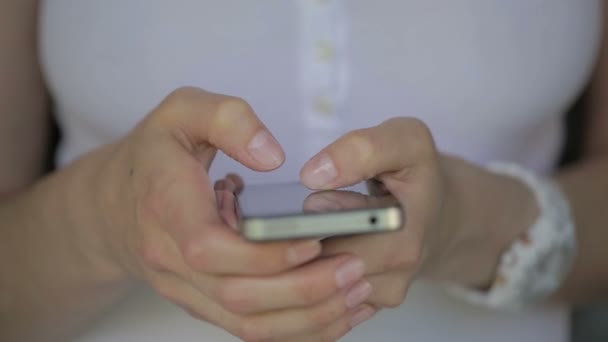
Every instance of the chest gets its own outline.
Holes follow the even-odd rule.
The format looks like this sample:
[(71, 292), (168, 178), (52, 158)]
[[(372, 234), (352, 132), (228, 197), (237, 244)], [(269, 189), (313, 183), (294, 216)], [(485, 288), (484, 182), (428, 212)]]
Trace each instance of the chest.
[(89, 134), (101, 142), (113, 139), (125, 133), (172, 89), (186, 84), (246, 98), (289, 149), (304, 147), (309, 154), (346, 130), (375, 124), (389, 117), (403, 115), (420, 117), (432, 127), (441, 148), (467, 154), (479, 148), (479, 140), (488, 140), (486, 153), (493, 153), (515, 137), (531, 136), (534, 129), (559, 116), (582, 87), (592, 66), (599, 38), (600, 0), (378, 0), (297, 0), (293, 1), (191, 0), (105, 0), (46, 0), (42, 5), (41, 46), (44, 67), (63, 123), (79, 122), (79, 130), (89, 127)]

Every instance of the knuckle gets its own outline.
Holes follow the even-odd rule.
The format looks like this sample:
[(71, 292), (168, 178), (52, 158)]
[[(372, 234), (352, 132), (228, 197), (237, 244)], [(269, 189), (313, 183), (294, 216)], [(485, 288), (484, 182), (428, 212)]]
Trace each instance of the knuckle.
[(425, 122), (418, 118), (414, 117), (397, 117), (386, 120), (383, 124), (386, 125), (398, 127), (401, 127), (401, 130), (406, 129), (413, 133), (417, 132), (421, 134), (430, 134), (430, 130), (428, 126)]
[(406, 299), (409, 287), (407, 283), (405, 282), (400, 284), (392, 287), (386, 291), (384, 300), (382, 300), (382, 306), (389, 308), (396, 308), (403, 304)]
[(399, 251), (398, 253), (389, 253), (384, 259), (383, 266), (384, 270), (389, 270), (408, 269), (413, 266), (413, 262), (411, 260), (404, 256), (403, 251)]
[(164, 127), (168, 124), (174, 123), (175, 116), (193, 107), (196, 102), (196, 100), (204, 91), (198, 88), (189, 86), (183, 86), (185, 87), (180, 87), (174, 90), (166, 96), (160, 104), (152, 114), (150, 119), (154, 122), (161, 123)]
[(406, 298), (407, 292), (405, 291), (394, 291), (387, 299), (385, 305), (386, 307), (391, 308), (396, 308), (403, 304)]
[(316, 309), (312, 310), (309, 314), (309, 318), (313, 325), (318, 328), (326, 326), (334, 321), (346, 313), (346, 306), (340, 302), (334, 301), (335, 303)]
[(184, 87), (179, 87), (168, 94), (155, 109), (146, 117), (144, 126), (158, 126), (166, 128), (176, 126), (179, 117), (183, 117), (183, 113), (187, 112), (201, 103), (202, 96), (210, 94), (199, 88), (188, 86)]
[(200, 91), (198, 88), (187, 86), (183, 86), (185, 87), (180, 87), (172, 91), (165, 99), (163, 104), (169, 107), (181, 108), (188, 103), (194, 96), (196, 94)]
[(151, 241), (152, 239), (148, 237), (144, 237), (143, 241), (141, 245), (139, 254), (145, 264), (150, 267), (156, 270), (162, 270), (166, 269), (164, 262), (165, 257), (161, 247), (156, 243)]
[(160, 281), (158, 282), (157, 282), (153, 285), (156, 292), (157, 293), (162, 297), (173, 303), (180, 303), (180, 305), (182, 301), (176, 288), (169, 283), (167, 282)]
[(276, 253), (263, 254), (259, 253), (253, 253), (248, 259), (247, 264), (256, 269), (259, 275), (275, 275), (287, 270), (290, 266), (287, 259), (280, 254)]
[(250, 342), (260, 342), (272, 339), (271, 331), (259, 322), (251, 318), (242, 318), (238, 324), (237, 329), (237, 333), (236, 335), (245, 341)]
[(213, 130), (218, 130), (223, 131), (232, 127), (238, 123), (242, 123), (243, 120), (253, 112), (251, 106), (243, 99), (235, 97), (227, 97), (219, 101), (217, 108), (217, 112), (214, 118), (212, 125)]
[(253, 115), (253, 109), (244, 99), (236, 97), (222, 96), (222, 98), (218, 101), (215, 112), (211, 121), (209, 132), (209, 137), (211, 142), (215, 142), (228, 134), (226, 133), (239, 127), (248, 127), (247, 122), (250, 122)]
[(223, 114), (224, 113), (231, 113), (229, 112), (244, 114), (249, 114), (253, 112), (252, 108), (248, 102), (242, 98), (238, 97), (228, 96), (224, 96), (219, 103), (218, 108), (218, 112)]
[(342, 320), (333, 327), (323, 332), (320, 336), (319, 341), (324, 342), (335, 342), (350, 332), (352, 329), (346, 320)]
[(348, 133), (345, 137), (345, 141), (352, 150), (354, 154), (358, 156), (359, 160), (364, 163), (368, 161), (373, 157), (374, 153), (374, 146), (372, 141), (369, 135), (366, 130), (362, 129), (363, 130), (356, 130)]
[(249, 301), (249, 296), (245, 294), (241, 286), (236, 285), (231, 281), (225, 281), (220, 284), (216, 293), (217, 300), (220, 305), (229, 311), (236, 314), (245, 314), (249, 313), (252, 309), (252, 304), (250, 300)]
[(210, 249), (206, 247), (205, 239), (197, 239), (185, 242), (181, 249), (182, 249), (182, 254), (186, 265), (194, 270), (202, 272), (212, 272), (213, 258), (210, 252)]
[(195, 88), (191, 87), (181, 87), (174, 90), (166, 96), (152, 116), (158, 118), (161, 122), (165, 122), (176, 113), (180, 112), (185, 108), (187, 108), (194, 97), (195, 92)]
[(180, 305), (185, 312), (190, 316), (195, 319), (202, 321), (207, 321), (207, 317), (203, 314), (188, 306), (182, 305)]
[(433, 137), (429, 127), (425, 123), (419, 119), (415, 118), (407, 118), (404, 123), (407, 127), (403, 130), (406, 131), (409, 139), (408, 143), (414, 150), (414, 154), (420, 157), (427, 156), (435, 154), (435, 145)]
[(430, 130), (426, 123), (421, 120), (420, 119), (411, 117), (407, 119), (407, 123), (413, 128), (413, 130), (421, 133), (427, 136), (430, 136)]
[(301, 282), (296, 285), (296, 294), (301, 302), (304, 304), (311, 304), (316, 302), (321, 299), (326, 295), (328, 291), (324, 289), (317, 283), (313, 283), (307, 281)]

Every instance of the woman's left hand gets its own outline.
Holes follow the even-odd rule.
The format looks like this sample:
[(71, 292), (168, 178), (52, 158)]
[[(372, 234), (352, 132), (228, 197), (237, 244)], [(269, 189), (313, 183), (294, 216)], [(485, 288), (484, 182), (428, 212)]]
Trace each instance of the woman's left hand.
[(350, 132), (320, 152), (303, 167), (301, 177), (303, 183), (312, 189), (335, 189), (376, 178), (398, 199), (405, 213), (405, 228), (393, 233), (332, 238), (323, 242), (323, 255), (353, 254), (363, 259), (366, 265), (366, 278), (372, 286), (373, 291), (367, 303), (380, 307), (397, 307), (403, 302), (413, 279), (419, 275), (436, 280), (453, 282), (465, 286), (483, 288), (492, 285), (500, 255), (522, 232), (521, 227), (528, 227), (536, 215), (533, 197), (522, 183), (511, 178), (497, 175), (459, 159), (438, 153), (431, 133), (423, 122), (412, 118), (394, 118), (374, 127)]
[(406, 118), (394, 118), (374, 127), (350, 132), (320, 152), (303, 167), (301, 177), (303, 183), (313, 189), (336, 189), (374, 178), (380, 180), (399, 201), (405, 213), (406, 221), (404, 229), (394, 233), (334, 238), (324, 242), (323, 251), (324, 255), (353, 254), (365, 259), (368, 280), (374, 290), (368, 302), (379, 307), (396, 307), (402, 303), (412, 280), (441, 238), (440, 223), (446, 207), (446, 181), (442, 164), (431, 134), (425, 124), (416, 119)]

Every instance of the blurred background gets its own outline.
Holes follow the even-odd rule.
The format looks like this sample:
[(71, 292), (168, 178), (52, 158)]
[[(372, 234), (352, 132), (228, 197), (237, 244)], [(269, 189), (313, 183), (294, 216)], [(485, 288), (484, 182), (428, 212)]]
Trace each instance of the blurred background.
[[(587, 307), (575, 308), (572, 315), (572, 342), (608, 342), (608, 302)], [(568, 116), (568, 140), (564, 151), (562, 163), (567, 164), (573, 162), (579, 157), (582, 146), (582, 129), (586, 122), (586, 97), (584, 94), (573, 107)]]

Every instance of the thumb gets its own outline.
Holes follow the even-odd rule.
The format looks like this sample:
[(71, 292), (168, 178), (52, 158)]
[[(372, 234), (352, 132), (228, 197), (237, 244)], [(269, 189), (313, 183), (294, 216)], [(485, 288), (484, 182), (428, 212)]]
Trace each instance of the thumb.
[(189, 87), (178, 89), (166, 97), (150, 117), (150, 124), (161, 126), (171, 139), (177, 139), (182, 146), (201, 159), (207, 168), (211, 162), (217, 148), (232, 158), (252, 169), (259, 171), (269, 171), (277, 168), (285, 161), (285, 155), (280, 145), (261, 121), (247, 102), (238, 98), (207, 92), (198, 88)]

